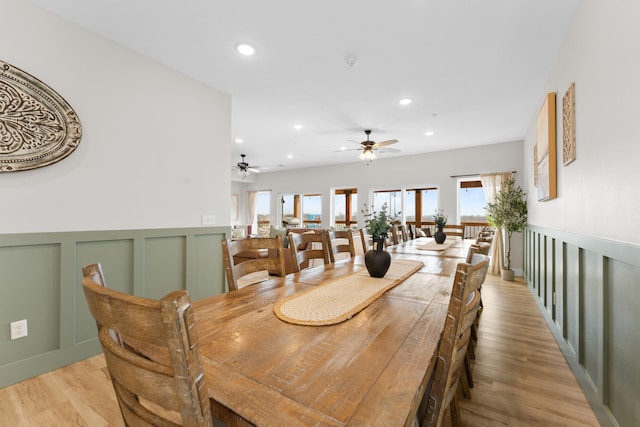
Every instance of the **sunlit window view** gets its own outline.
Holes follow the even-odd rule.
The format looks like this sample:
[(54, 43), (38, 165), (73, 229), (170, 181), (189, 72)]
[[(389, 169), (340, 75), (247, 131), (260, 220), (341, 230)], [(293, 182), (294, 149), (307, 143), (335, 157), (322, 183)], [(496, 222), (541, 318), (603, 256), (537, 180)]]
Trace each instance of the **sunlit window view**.
[(461, 222), (470, 223), (486, 223), (485, 208), (486, 204), (487, 204), (484, 191), (480, 180), (476, 180), (474, 181), (464, 181), (460, 182), (459, 195), (459, 212)]
[(401, 190), (381, 190), (379, 191), (375, 191), (373, 195), (373, 211), (379, 212), (382, 208), (385, 203), (387, 204), (387, 213), (391, 216), (395, 216), (395, 214), (402, 211), (402, 194)]
[(305, 194), (302, 198), (302, 211), (303, 223), (305, 228), (320, 228), (321, 226), (322, 198), (320, 194)]
[(336, 189), (334, 195), (334, 220), (335, 228), (352, 228), (357, 227), (358, 212), (357, 211), (357, 189), (353, 188), (349, 189)]
[(271, 223), (270, 211), (271, 191), (258, 191), (256, 198), (256, 210), (257, 228), (258, 226), (257, 234), (260, 236), (265, 237), (269, 235), (269, 230)]
[(404, 205), (402, 202), (402, 190), (382, 190), (374, 192), (374, 202), (373, 206), (375, 211), (379, 211), (382, 207), (384, 203), (387, 203), (389, 213), (392, 214), (400, 212), (398, 219), (404, 218), (406, 224), (412, 224), (420, 227), (425, 223), (433, 221), (433, 215), (438, 206), (438, 189), (434, 187), (425, 188), (408, 189), (404, 191)]

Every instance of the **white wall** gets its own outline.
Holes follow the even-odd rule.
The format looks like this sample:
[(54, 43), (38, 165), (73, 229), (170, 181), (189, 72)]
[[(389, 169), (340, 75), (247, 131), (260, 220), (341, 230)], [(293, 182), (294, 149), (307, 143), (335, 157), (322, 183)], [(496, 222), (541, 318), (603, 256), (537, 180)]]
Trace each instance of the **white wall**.
[(216, 225), (229, 225), (230, 174), (228, 164), (230, 153), (230, 97), (134, 53), (23, 1), (0, 0), (3, 22), (0, 26), (1, 59), (37, 77), (63, 96), (80, 117), (83, 134), (80, 145), (70, 156), (51, 166), (28, 171), (0, 174), (0, 198), (2, 202), (0, 233), (85, 230), (186, 227), (200, 226), (202, 213), (216, 215)]
[[(451, 175), (473, 174), (508, 171), (517, 171), (516, 180), (521, 185), (523, 151), (521, 141), (488, 145), (478, 147), (445, 151), (386, 159), (377, 159), (367, 167), (363, 161), (347, 164), (259, 174), (255, 182), (246, 184), (246, 190), (272, 190), (271, 209), (273, 219), (279, 212), (278, 194), (297, 193), (321, 193), (323, 198), (322, 215), (324, 228), (330, 227), (330, 202), (332, 189), (354, 187), (358, 189), (359, 213), (368, 201), (368, 197), (375, 190), (381, 189), (408, 188), (419, 186), (438, 186), (440, 196), (440, 206), (454, 223), (457, 210), (457, 181)], [(514, 236), (513, 243), (512, 263), (514, 268), (519, 270), (522, 266), (521, 235)]]
[[(557, 114), (558, 164), (557, 168), (558, 198), (545, 202), (537, 202), (533, 185), (533, 147), (536, 140), (535, 115), (524, 144), (526, 176), (526, 182), (529, 189), (529, 223), (553, 229), (636, 244), (640, 243), (640, 226), (638, 222), (640, 207), (640, 163), (640, 127), (637, 122), (640, 115), (640, 56), (637, 51), (640, 38), (640, 2), (624, 0), (597, 1), (586, 0), (581, 2), (577, 15), (568, 33), (547, 84), (546, 92), (557, 92)], [(576, 160), (567, 166), (562, 166), (562, 99), (571, 82), (575, 83), (576, 138)], [(540, 106), (545, 94), (540, 93)]]

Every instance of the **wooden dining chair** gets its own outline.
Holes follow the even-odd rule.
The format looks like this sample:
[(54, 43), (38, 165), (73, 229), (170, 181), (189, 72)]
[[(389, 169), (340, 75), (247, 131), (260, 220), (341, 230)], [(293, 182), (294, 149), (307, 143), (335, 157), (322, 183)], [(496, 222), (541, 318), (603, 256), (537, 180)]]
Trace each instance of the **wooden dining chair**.
[[(332, 230), (328, 232), (328, 237), (330, 244), (330, 260), (332, 263), (339, 259), (355, 258), (356, 252), (353, 233), (352, 230)], [(346, 254), (349, 256), (342, 256)]]
[(402, 237), (402, 241), (405, 242), (409, 241), (408, 234), (405, 224), (402, 224), (397, 227), (399, 231), (399, 235)]
[(356, 255), (361, 255), (367, 252), (367, 247), (366, 240), (367, 240), (366, 233), (365, 229), (352, 229), (352, 237), (354, 244), (355, 251)]
[(240, 240), (222, 239), (223, 257), (228, 287), (230, 291), (239, 289), (266, 279), (271, 275), (286, 276), (285, 256), (282, 236), (278, 235), (272, 238), (253, 238)]
[(408, 224), (406, 227), (409, 241), (410, 240), (414, 240), (416, 237), (416, 231), (415, 225), (411, 224)]
[[(82, 281), (83, 290), (91, 313), (98, 325), (98, 336), (101, 344), (109, 373), (125, 425), (130, 426), (213, 426), (207, 387), (198, 351), (198, 342), (190, 300), (186, 291), (174, 291), (160, 300), (156, 300), (128, 295), (105, 287), (103, 283), (96, 283), (96, 270), (87, 270)], [(162, 351), (155, 359), (149, 355)], [(124, 337), (123, 341), (115, 340), (116, 335)]]
[(448, 307), (445, 323), (439, 346), (435, 370), (431, 386), (425, 395), (426, 410), (422, 425), (430, 427), (441, 425), (447, 410), (450, 412), (452, 425), (456, 427), (462, 425), (456, 399), (456, 391), (459, 383), (461, 369), (470, 339), (470, 328), (475, 318), (480, 298), (478, 289), (488, 269), (489, 260), (486, 256), (483, 260), (474, 265), (461, 262), (457, 266)]
[(464, 239), (465, 230), (465, 226), (464, 225), (452, 224), (446, 224), (443, 229), (443, 230), (447, 236), (447, 237), (456, 236), (454, 237), (459, 237), (460, 239)]
[(289, 233), (289, 241), (293, 259), (298, 271), (314, 266), (313, 260), (320, 259), (325, 264), (331, 263), (331, 257), (330, 253), (331, 249), (328, 240), (328, 233), (324, 229), (317, 232), (297, 233)]
[(366, 253), (368, 249), (369, 251), (370, 245), (367, 243), (370, 241), (370, 237), (365, 229), (359, 229), (360, 241), (361, 241), (363, 253)]
[[(472, 371), (472, 362), (475, 358), (475, 345), (478, 339), (477, 330), (482, 306), (482, 294), (481, 289), (485, 279), (488, 270), (486, 270), (478, 288), (478, 292), (480, 296), (479, 305), (474, 322), (471, 325), (471, 340), (467, 348), (467, 353), (464, 358), (463, 365), (464, 369), (461, 373), (460, 383), (464, 396), (469, 399), (471, 398), (471, 390), (474, 386)], [(489, 253), (490, 245), (486, 244), (480, 245), (472, 244), (469, 249), (465, 262), (469, 264), (474, 265), (489, 259)]]

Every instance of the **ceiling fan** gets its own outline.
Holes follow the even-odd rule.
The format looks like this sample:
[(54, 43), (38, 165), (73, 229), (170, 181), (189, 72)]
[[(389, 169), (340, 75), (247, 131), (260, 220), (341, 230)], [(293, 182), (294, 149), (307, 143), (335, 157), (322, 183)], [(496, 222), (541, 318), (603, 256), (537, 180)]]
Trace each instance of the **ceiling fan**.
[(241, 161), (231, 168), (232, 170), (236, 170), (243, 180), (252, 172), (255, 173), (259, 173), (261, 168), (264, 168), (260, 166), (251, 166), (245, 159), (246, 155), (241, 153)]
[(351, 151), (356, 150), (361, 151), (360, 158), (365, 161), (368, 166), (376, 157), (376, 151), (382, 153), (400, 152), (400, 150), (391, 148), (381, 148), (398, 142), (398, 140), (394, 139), (379, 142), (371, 141), (370, 138), (371, 130), (368, 129), (364, 131), (367, 137), (365, 141), (360, 142), (360, 148), (355, 149), (339, 150), (342, 151)]

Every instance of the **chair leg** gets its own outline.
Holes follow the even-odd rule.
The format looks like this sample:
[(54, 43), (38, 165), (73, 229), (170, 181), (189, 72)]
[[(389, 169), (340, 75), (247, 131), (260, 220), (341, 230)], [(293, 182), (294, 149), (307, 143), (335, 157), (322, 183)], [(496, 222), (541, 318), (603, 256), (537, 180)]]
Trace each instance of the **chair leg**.
[(452, 427), (462, 427), (462, 423), (456, 397), (454, 396), (449, 405), (450, 408), (451, 422)]
[(468, 384), (468, 380), (465, 372), (463, 371), (462, 371), (459, 378), (459, 387), (461, 388), (463, 395), (466, 399), (471, 399), (471, 392)]

